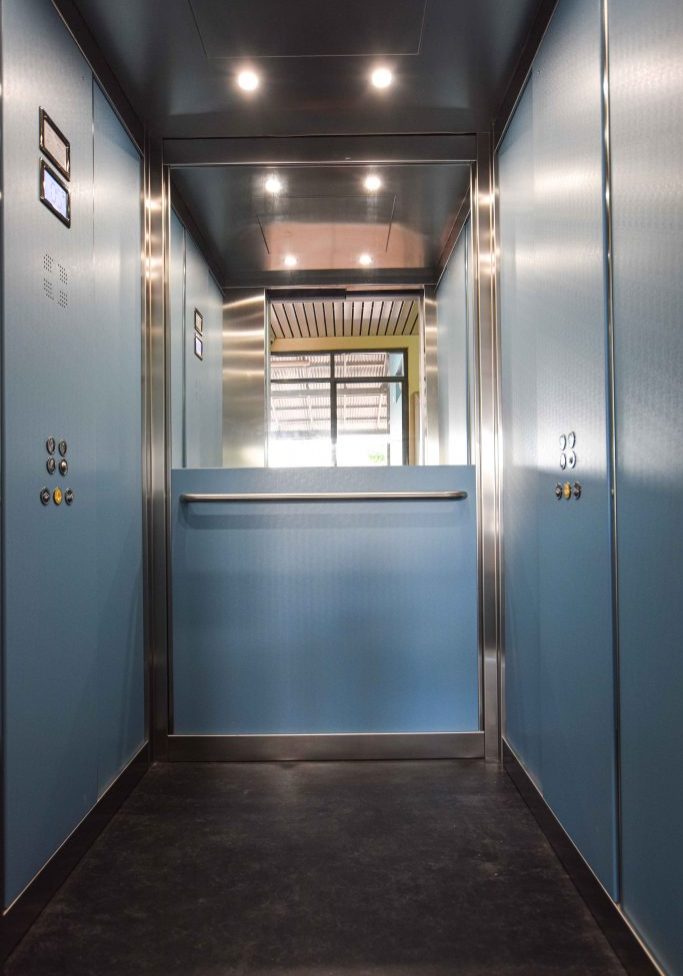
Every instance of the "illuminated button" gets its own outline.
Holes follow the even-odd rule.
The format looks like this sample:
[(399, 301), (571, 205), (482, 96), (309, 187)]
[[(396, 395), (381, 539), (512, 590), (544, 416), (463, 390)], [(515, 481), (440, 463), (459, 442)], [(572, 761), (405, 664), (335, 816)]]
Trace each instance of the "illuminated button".
[(48, 453), (52, 455), (55, 451), (56, 447), (56, 442), (54, 437), (49, 437), (46, 442), (46, 448)]
[(63, 457), (66, 455), (68, 448), (67, 442), (65, 440), (61, 440), (58, 446), (59, 454)]
[(570, 500), (572, 496), (572, 486), (569, 482), (565, 482), (563, 486), (563, 498), (566, 500)]
[(62, 476), (66, 476), (68, 469), (68, 463), (66, 459), (62, 458), (59, 463), (59, 471)]
[(53, 475), (56, 469), (56, 463), (55, 458), (51, 456), (47, 459), (46, 466), (47, 470), (50, 475)]
[(563, 493), (563, 486), (559, 483), (557, 483), (554, 490), (556, 498), (559, 500), (562, 499)]
[(47, 487), (43, 487), (40, 493), (40, 497), (41, 503), (45, 506), (49, 504), (51, 496), (49, 489)]
[(53, 492), (52, 497), (55, 505), (61, 505), (63, 498), (62, 492), (60, 488), (56, 488)]
[(579, 499), (582, 494), (582, 488), (581, 483), (575, 482), (573, 486), (573, 492), (574, 498)]
[(74, 500), (74, 491), (69, 487), (65, 492), (64, 496), (64, 500), (66, 504), (70, 506)]

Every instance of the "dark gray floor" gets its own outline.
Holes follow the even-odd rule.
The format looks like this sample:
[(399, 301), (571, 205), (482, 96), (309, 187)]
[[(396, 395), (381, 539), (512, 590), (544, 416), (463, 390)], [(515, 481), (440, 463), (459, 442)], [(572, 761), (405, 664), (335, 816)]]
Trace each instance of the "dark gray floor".
[(472, 976), (623, 975), (624, 971), (504, 771), (476, 762), (365, 763), (238, 765), (203, 764), (154, 766), (7, 962), (6, 976), (148, 976), (248, 976)]

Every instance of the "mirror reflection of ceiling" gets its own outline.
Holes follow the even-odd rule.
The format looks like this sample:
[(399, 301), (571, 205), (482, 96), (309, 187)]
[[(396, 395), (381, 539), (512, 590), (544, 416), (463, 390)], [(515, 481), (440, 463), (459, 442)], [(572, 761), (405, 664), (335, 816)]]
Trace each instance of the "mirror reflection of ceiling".
[[(166, 138), (324, 134), (441, 133), (488, 131), (513, 73), (519, 54), (543, 0), (68, 0), (80, 12), (137, 113), (150, 130)], [(236, 74), (247, 61), (262, 76), (259, 90), (246, 94), (236, 85)], [(379, 59), (393, 71), (395, 81), (389, 90), (373, 90), (368, 78)]]
[(330, 338), (347, 339), (366, 336), (402, 336), (417, 335), (419, 327), (419, 302), (417, 298), (409, 295), (378, 295), (368, 298), (337, 300), (330, 299), (292, 300), (278, 300), (275, 296), (271, 302), (270, 319), (270, 339), (289, 339)]
[(172, 193), (179, 194), (222, 269), (222, 284), (233, 285), (299, 283), (309, 279), (321, 283), (325, 274), (336, 275), (339, 281), (430, 283), (434, 280), (457, 217), (469, 192), (470, 170), (467, 164), (438, 164), (259, 167), (255, 166), (192, 167), (174, 168)]

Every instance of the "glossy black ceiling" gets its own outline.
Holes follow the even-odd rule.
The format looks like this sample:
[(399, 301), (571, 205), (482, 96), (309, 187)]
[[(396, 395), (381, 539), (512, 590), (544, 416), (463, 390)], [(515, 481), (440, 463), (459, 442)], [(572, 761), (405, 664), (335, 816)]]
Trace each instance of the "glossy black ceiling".
[[(448, 236), (469, 191), (469, 166), (462, 164), (371, 166), (254, 167), (250, 166), (174, 168), (172, 193), (179, 193), (218, 260), (225, 286), (309, 281), (321, 283), (331, 275), (333, 280), (378, 282), (406, 280), (414, 284), (432, 280), (448, 243)], [(363, 179), (371, 172), (383, 181), (377, 192), (367, 192)], [(277, 195), (269, 194), (264, 183), (275, 172), (283, 187)], [(297, 261), (296, 272), (286, 271), (285, 255), (293, 255)], [(373, 259), (371, 268), (359, 267), (359, 254), (366, 253)]]
[[(177, 0), (76, 0), (76, 4), (137, 112), (150, 129), (165, 137), (257, 136), (311, 134), (472, 132), (490, 128), (540, 4), (539, 0)], [(259, 92), (247, 97), (235, 85), (235, 71), (248, 60), (263, 76)], [(379, 92), (369, 86), (368, 74), (379, 59), (394, 70), (396, 82), (389, 91)]]

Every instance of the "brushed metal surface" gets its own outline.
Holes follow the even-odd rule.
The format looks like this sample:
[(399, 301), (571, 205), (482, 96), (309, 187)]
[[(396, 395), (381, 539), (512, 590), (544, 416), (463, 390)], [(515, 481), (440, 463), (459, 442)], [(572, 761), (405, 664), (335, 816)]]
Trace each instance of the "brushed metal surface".
[(426, 465), (438, 465), (440, 460), (439, 423), (439, 374), (438, 351), (438, 308), (435, 287), (425, 287), (423, 325), (423, 348), (424, 364), (423, 387), (424, 391), (423, 402), (424, 459)]
[(468, 464), (470, 454), (469, 435), (469, 376), (468, 337), (470, 326), (468, 311), (467, 264), (467, 242), (469, 231), (469, 221), (464, 225), (437, 290), (437, 343), (440, 464)]
[(478, 759), (484, 756), (484, 736), (482, 732), (465, 733), (411, 733), (304, 735), (174, 735), (169, 738), (169, 757), (171, 761), (235, 762), (404, 760), (431, 759)]
[(227, 468), (252, 467), (263, 467), (265, 463), (266, 439), (266, 345), (267, 339), (266, 292), (262, 289), (226, 292), (223, 313), (223, 466)]
[(474, 174), (473, 209), (474, 232), (473, 269), (477, 316), (475, 344), (476, 379), (477, 448), (476, 461), (478, 480), (478, 575), (480, 610), (479, 633), (482, 675), (481, 680), (486, 759), (495, 762), (501, 760), (499, 623), (498, 430), (498, 343), (495, 304), (495, 281), (494, 194), (491, 138), (489, 133), (479, 133), (477, 137), (477, 161)]
[(613, 301), (615, 372), (620, 663), (620, 724), (622, 851), (622, 895), (624, 911), (667, 972), (683, 973), (683, 931), (680, 920), (683, 895), (683, 743), (681, 719), (683, 660), (681, 649), (683, 455), (681, 451), (681, 418), (683, 414), (683, 342), (680, 258), (683, 247), (683, 199), (681, 195), (681, 161), (683, 157), (683, 8), (677, 0), (662, 0), (653, 8), (624, 0), (609, 3), (610, 120), (613, 246)]

